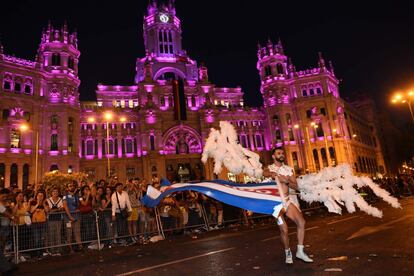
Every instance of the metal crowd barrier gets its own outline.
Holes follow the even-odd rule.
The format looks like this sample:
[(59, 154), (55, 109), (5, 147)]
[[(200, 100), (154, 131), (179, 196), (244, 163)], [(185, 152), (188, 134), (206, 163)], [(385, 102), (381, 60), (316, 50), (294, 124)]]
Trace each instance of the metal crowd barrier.
[[(78, 250), (91, 249), (101, 250), (105, 246), (110, 247), (118, 245), (125, 245), (147, 241), (151, 236), (158, 235), (164, 237), (178, 233), (199, 233), (230, 226), (236, 223), (248, 225), (261, 220), (267, 222), (273, 221), (273, 216), (257, 214), (251, 214), (244, 210), (224, 204), (222, 209), (205, 209), (206, 202), (199, 202), (196, 208), (180, 208), (173, 216), (160, 209), (164, 207), (140, 209), (138, 219), (131, 222), (118, 216), (116, 221), (112, 221), (112, 210), (95, 211), (85, 214), (76, 213), (72, 216), (77, 220), (70, 222), (67, 218), (65, 213), (54, 213), (54, 218), (42, 223), (33, 223), (29, 225), (10, 225), (8, 236), (13, 240), (5, 254), (13, 254), (16, 264), (28, 257), (42, 257), (50, 255), (58, 255)], [(321, 208), (320, 204), (306, 206), (312, 209)], [(137, 230), (134, 234), (134, 223)], [(6, 231), (2, 225), (2, 231)]]

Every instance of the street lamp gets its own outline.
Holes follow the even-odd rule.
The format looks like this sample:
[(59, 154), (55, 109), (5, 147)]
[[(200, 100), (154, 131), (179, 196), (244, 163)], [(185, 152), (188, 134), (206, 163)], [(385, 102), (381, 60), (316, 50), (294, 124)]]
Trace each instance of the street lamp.
[(402, 104), (407, 103), (410, 111), (411, 117), (414, 124), (414, 116), (413, 109), (411, 105), (411, 104), (414, 99), (414, 91), (410, 91), (412, 90), (409, 91), (405, 93), (396, 93), (391, 100), (391, 101), (393, 104), (404, 103)]
[[(35, 155), (35, 185), (37, 185), (38, 179), (38, 162), (39, 144), (39, 133), (40, 132), (36, 131), (36, 138)], [(26, 124), (21, 124), (19, 127), (19, 129), (23, 132), (25, 132), (29, 130), (29, 126)]]

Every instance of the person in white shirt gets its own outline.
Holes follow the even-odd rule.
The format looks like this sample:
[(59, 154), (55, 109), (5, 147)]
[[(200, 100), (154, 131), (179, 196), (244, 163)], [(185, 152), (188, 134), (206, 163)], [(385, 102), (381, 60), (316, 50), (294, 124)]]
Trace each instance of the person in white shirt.
[(111, 195), (112, 211), (112, 221), (116, 223), (116, 226), (118, 237), (124, 237), (128, 236), (128, 223), (127, 218), (131, 215), (132, 211), (131, 202), (130, 204), (129, 196), (127, 192), (123, 191), (123, 184), (118, 182), (115, 186), (115, 192)]
[(50, 247), (51, 245), (50, 252), (54, 255), (60, 255), (60, 248), (55, 246), (60, 245), (62, 242), (61, 233), (64, 209), (63, 208), (63, 201), (61, 197), (59, 197), (59, 192), (58, 188), (53, 188), (51, 192), (52, 196), (46, 200), (49, 206), (48, 223), (49, 238), (48, 240)]

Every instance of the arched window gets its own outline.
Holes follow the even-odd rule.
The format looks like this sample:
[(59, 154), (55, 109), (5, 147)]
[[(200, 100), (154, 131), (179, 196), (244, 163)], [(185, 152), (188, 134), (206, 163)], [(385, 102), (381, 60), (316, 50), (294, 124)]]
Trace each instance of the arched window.
[(308, 96), (308, 94), (306, 89), (303, 89), (302, 92), (302, 96), (304, 97)]
[(3, 109), (2, 112), (2, 118), (3, 120), (7, 120), (8, 119), (10, 114), (10, 110), (8, 109)]
[(53, 54), (52, 55), (52, 66), (60, 66), (61, 62), (61, 57), (59, 53), (55, 53)]
[(25, 89), (24, 90), (25, 94), (31, 94), (32, 92), (32, 86), (28, 84), (25, 84)]
[(329, 152), (330, 158), (332, 162), (332, 165), (335, 166), (336, 164), (336, 158), (335, 149), (333, 147), (329, 147)]
[(318, 171), (320, 170), (320, 166), (319, 157), (317, 149), (314, 149), (313, 152), (313, 156), (316, 169)]
[(276, 65), (277, 73), (278, 74), (284, 74), (284, 72), (283, 67), (281, 63), (279, 63)]
[(57, 151), (58, 149), (58, 135), (56, 134), (52, 134), (51, 137), (51, 145), (50, 150), (53, 151)]
[(13, 148), (20, 148), (20, 145), (21, 133), (19, 129), (11, 129), (10, 132), (10, 147)]
[(59, 169), (58, 170), (58, 165), (57, 164), (53, 164), (52, 166), (51, 164), (50, 171), (58, 171)]
[(86, 143), (86, 155), (93, 155), (94, 150), (93, 146), (94, 146), (93, 140), (87, 140)]
[(248, 148), (247, 142), (246, 135), (241, 135), (241, 143), (242, 147), (247, 148)]
[(28, 164), (24, 164), (23, 167), (23, 190), (26, 190), (29, 183), (29, 166)]
[(193, 94), (191, 98), (191, 103), (192, 107), (195, 107), (196, 106), (196, 102), (195, 97)]
[(321, 150), (321, 154), (323, 165), (324, 167), (328, 167), (329, 166), (327, 157), (327, 153), (325, 148), (322, 148)]
[(3, 188), (4, 188), (5, 176), (5, 165), (4, 163), (0, 163), (0, 187)]
[(316, 88), (317, 95), (318, 94), (322, 94), (322, 91), (320, 87)]
[(11, 166), (10, 171), (10, 186), (16, 186), (18, 183), (18, 168), (17, 164), (13, 163)]

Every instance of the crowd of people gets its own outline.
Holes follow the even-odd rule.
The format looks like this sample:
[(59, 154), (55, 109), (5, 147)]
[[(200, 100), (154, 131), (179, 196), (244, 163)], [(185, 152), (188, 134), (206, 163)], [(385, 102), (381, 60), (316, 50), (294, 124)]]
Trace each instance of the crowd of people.
[[(54, 186), (47, 189), (41, 185), (35, 188), (29, 187), (24, 191), (17, 188), (3, 189), (9, 195), (4, 199), (4, 204), (14, 218), (1, 217), (1, 243), (6, 251), (12, 251), (16, 245), (20, 252), (29, 252), (31, 257), (43, 257), (49, 255), (60, 255), (67, 252), (83, 251), (87, 248), (92, 249), (100, 249), (105, 246), (111, 247), (117, 245), (147, 244), (151, 236), (159, 235), (161, 226), (165, 235), (181, 233), (190, 233), (194, 237), (196, 233), (206, 225), (205, 219), (213, 226), (220, 226), (223, 222), (223, 207), (221, 203), (194, 192), (186, 192), (178, 193), (166, 198), (155, 209), (142, 206), (141, 199), (146, 193), (148, 182), (142, 179), (136, 178), (123, 183), (112, 180), (108, 182), (101, 180), (95, 183), (83, 181), (79, 183), (72, 181), (65, 184), (63, 188)], [(154, 188), (160, 189), (160, 183), (156, 178), (151, 184)], [(17, 226), (18, 235), (12, 233), (13, 225)], [(160, 219), (157, 225), (157, 214)]]
[[(120, 183), (113, 179), (108, 182), (101, 180), (97, 182), (75, 181), (65, 183), (64, 188), (54, 187), (47, 189), (41, 185), (34, 187), (30, 186), (23, 191), (15, 187), (1, 189), (3, 196), (2, 203), (13, 217), (1, 216), (0, 237), (0, 244), (5, 251), (11, 252), (17, 247), (20, 252), (27, 252), (26, 256), (38, 257), (83, 251), (87, 248), (94, 249), (123, 245), (146, 244), (152, 236), (159, 235), (161, 226), (165, 235), (184, 233), (196, 238), (198, 232), (205, 230), (206, 224), (216, 228), (223, 226), (223, 207), (229, 208), (217, 201), (195, 192), (184, 192), (176, 193), (164, 199), (155, 209), (146, 207), (141, 204), (141, 199), (146, 193), (148, 183), (145, 179), (133, 178), (124, 183)], [(402, 175), (396, 178), (388, 178), (376, 179), (379, 184), (397, 198), (403, 195), (413, 195), (414, 189), (414, 177), (407, 175)], [(252, 225), (251, 213), (244, 210), (236, 210), (236, 214), (231, 217), (246, 225)], [(153, 179), (151, 185), (160, 190), (160, 183), (157, 179)], [(375, 196), (366, 190), (366, 199), (375, 201)], [(13, 233), (13, 225), (15, 225), (18, 233)]]

